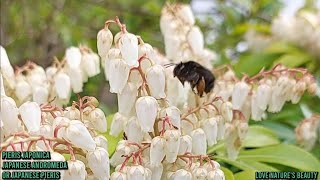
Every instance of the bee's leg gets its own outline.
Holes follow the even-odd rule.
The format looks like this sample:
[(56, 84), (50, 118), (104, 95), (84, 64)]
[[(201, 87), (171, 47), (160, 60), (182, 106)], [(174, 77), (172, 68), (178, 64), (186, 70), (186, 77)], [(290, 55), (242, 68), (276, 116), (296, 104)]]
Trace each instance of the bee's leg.
[(202, 77), (200, 81), (199, 79), (199, 82), (197, 84), (197, 91), (199, 96), (202, 97), (203, 95), (203, 93), (205, 89), (205, 81), (203, 77)]

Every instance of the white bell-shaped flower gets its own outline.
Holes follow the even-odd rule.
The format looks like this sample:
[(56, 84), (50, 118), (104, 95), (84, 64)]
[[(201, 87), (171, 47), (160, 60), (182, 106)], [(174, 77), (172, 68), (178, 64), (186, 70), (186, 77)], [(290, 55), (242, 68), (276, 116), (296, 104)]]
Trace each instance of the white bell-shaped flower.
[(66, 107), (64, 112), (64, 116), (72, 120), (79, 119), (80, 119), (80, 112), (76, 107), (70, 106), (71, 107)]
[(225, 124), (224, 120), (222, 116), (218, 115), (219, 116), (216, 116), (217, 123), (218, 125), (217, 140), (220, 140), (224, 138), (225, 130)]
[[(52, 136), (54, 136), (54, 132), (57, 127), (60, 126), (65, 126), (69, 125), (70, 121), (70, 119), (66, 117), (59, 116), (55, 118), (52, 124), (52, 128), (53, 132)], [(65, 133), (65, 129), (66, 129), (65, 127), (61, 127), (61, 128), (57, 130), (57, 137), (60, 138), (66, 138)]]
[(124, 124), (127, 122), (127, 118), (118, 112), (116, 113), (115, 113), (112, 120), (109, 134), (116, 137), (122, 132), (124, 128)]
[(95, 142), (97, 147), (99, 147), (103, 148), (108, 151), (108, 141), (103, 135), (99, 135), (93, 138)]
[(178, 55), (177, 54), (178, 51), (179, 53), (181, 41), (178, 37), (170, 35), (171, 36), (165, 36), (164, 40), (165, 44), (165, 53), (167, 58), (170, 59), (176, 59)]
[(69, 123), (68, 127), (65, 130), (65, 135), (70, 142), (76, 146), (88, 151), (93, 151), (96, 147), (96, 145), (93, 139), (88, 130), (81, 121), (77, 120), (71, 120)]
[[(51, 126), (48, 124), (44, 124), (40, 126), (40, 128), (39, 132), (35, 133), (38, 135), (40, 135), (47, 138), (53, 137), (53, 133), (52, 126)], [(47, 147), (46, 147), (44, 142), (42, 141), (37, 141), (37, 146), (41, 148), (42, 149), (47, 149)]]
[(153, 65), (147, 70), (146, 75), (146, 80), (150, 89), (151, 95), (157, 99), (164, 98), (166, 97), (164, 90), (165, 92), (165, 75), (164, 68), (160, 65)]
[(127, 172), (127, 178), (131, 180), (146, 180), (146, 176), (145, 169), (143, 166), (139, 165), (134, 165), (130, 166)]
[(122, 157), (128, 155), (132, 152), (133, 149), (128, 145), (127, 140), (120, 140), (117, 145), (115, 152), (112, 156), (110, 160), (110, 164), (115, 167), (119, 165), (120, 164), (122, 164), (125, 159), (125, 157)]
[(99, 57), (96, 53), (90, 52), (92, 53), (85, 53), (83, 54), (81, 64), (82, 68), (84, 71), (88, 76), (88, 77), (92, 77), (100, 73), (100, 61)]
[(121, 52), (122, 57), (127, 64), (131, 67), (138, 67), (139, 65), (138, 58), (138, 41), (137, 37), (133, 34), (129, 33), (125, 33), (123, 34), (122, 34), (119, 40), (119, 48)]
[(158, 105), (157, 101), (154, 97), (150, 96), (145, 96), (138, 98), (135, 105), (137, 117), (140, 125), (143, 132), (149, 132), (153, 131), (153, 126), (155, 122), (156, 116), (157, 118)]
[(152, 180), (152, 172), (149, 168), (145, 168), (145, 179), (148, 180)]
[(205, 133), (207, 142), (208, 145), (211, 146), (217, 143), (217, 139), (218, 127), (217, 121), (215, 117), (213, 117), (208, 119), (207, 119), (203, 121), (201, 127)]
[(66, 74), (63, 72), (59, 72), (55, 77), (55, 88), (57, 95), (59, 99), (69, 99), (71, 92), (71, 86), (70, 77)]
[(7, 82), (11, 90), (12, 88), (13, 90), (15, 83), (15, 76), (13, 68), (10, 62), (7, 54), (5, 49), (1, 46), (0, 45), (0, 49), (1, 61), (0, 66), (1, 72), (5, 81), (6, 82)]
[(162, 163), (157, 166), (151, 166), (151, 164), (150, 163), (146, 163), (146, 165), (145, 166), (152, 171), (152, 178), (150, 179), (155, 180), (160, 180), (163, 172), (163, 167)]
[(152, 139), (150, 149), (150, 162), (151, 166), (159, 166), (161, 163), (165, 155), (165, 150), (164, 152), (166, 140), (162, 137), (161, 136), (157, 136)]
[(297, 82), (293, 89), (293, 92), (290, 99), (293, 104), (297, 104), (300, 100), (301, 97), (306, 90), (307, 86), (306, 88), (306, 82), (305, 82), (301, 80)]
[(98, 53), (100, 56), (102, 58), (107, 56), (108, 52), (112, 45), (113, 40), (113, 36), (111, 32), (108, 28), (104, 28), (99, 31), (97, 35), (97, 45)]
[(127, 176), (126, 173), (115, 171), (117, 172), (113, 172), (111, 175), (110, 180), (127, 180)]
[(200, 128), (193, 130), (190, 135), (191, 135), (192, 141), (192, 153), (196, 155), (204, 155), (206, 154), (207, 146), (206, 136), (204, 130)]
[(208, 172), (204, 167), (197, 167), (193, 169), (193, 179), (196, 180), (202, 180), (207, 178)]
[(232, 102), (233, 108), (237, 110), (241, 110), (242, 107), (247, 97), (250, 90), (250, 86), (245, 82), (244, 81), (240, 81), (235, 84), (232, 95)]
[(253, 92), (251, 99), (251, 117), (253, 120), (260, 121), (262, 118), (264, 112), (265, 111), (261, 109), (258, 103), (258, 99), (261, 97), (258, 97), (257, 92)]
[(118, 100), (118, 109), (119, 113), (126, 115), (127, 115), (131, 112), (133, 107), (134, 107), (135, 103), (138, 93), (138, 91), (136, 86), (134, 83), (128, 82), (125, 86), (122, 92), (123, 93), (117, 94)]
[(8, 134), (16, 132), (19, 130), (19, 125), (18, 112), (19, 112), (15, 102), (12, 98), (6, 96), (2, 96), (1, 99), (1, 120), (6, 129)]
[(183, 135), (185, 136), (181, 136), (180, 139), (180, 143), (179, 150), (178, 154), (180, 155), (184, 155), (186, 153), (191, 153), (192, 151), (192, 138), (188, 135)]
[(68, 65), (68, 67), (75, 69), (79, 68), (80, 67), (81, 59), (82, 56), (79, 48), (77, 47), (72, 47), (74, 46), (67, 48), (65, 53), (65, 57)]
[(68, 74), (70, 78), (71, 86), (74, 93), (79, 93), (83, 91), (83, 76), (82, 72), (80, 68), (69, 68), (68, 70)]
[(168, 107), (160, 111), (160, 116), (161, 118), (165, 118), (167, 116), (170, 120), (173, 125), (179, 129), (180, 129), (181, 125), (181, 120), (180, 116), (181, 114), (180, 110), (176, 107), (175, 106), (172, 106)]
[(188, 171), (184, 169), (180, 169), (178, 170), (173, 174), (173, 178), (171, 179), (176, 180), (191, 180), (192, 178), (192, 174)]
[(29, 133), (35, 133), (39, 131), (41, 122), (41, 110), (39, 104), (38, 104), (35, 102), (30, 102), (28, 101), (24, 103), (19, 107), (19, 112), (21, 116), (21, 118), (27, 128)]
[(264, 111), (267, 109), (267, 106), (270, 100), (271, 96), (271, 88), (269, 84), (265, 83), (264, 83), (260, 85), (259, 85), (256, 91), (257, 101), (258, 102), (256, 102), (259, 108)]
[(77, 160), (74, 161), (70, 160), (68, 162), (68, 170), (65, 171), (63, 179), (70, 180), (85, 180), (85, 179), (87, 175), (85, 164), (81, 161)]
[(156, 56), (155, 52), (150, 44), (146, 43), (141, 43), (140, 45), (139, 43), (138, 56), (140, 57), (144, 55), (147, 55), (145, 56), (152, 60), (155, 60)]
[[(63, 155), (57, 152), (55, 152), (51, 151), (50, 154), (51, 160), (49, 161), (66, 161)], [(65, 170), (61, 170), (59, 171), (60, 173), (60, 177), (64, 177)]]
[(89, 118), (91, 122), (92, 123), (94, 128), (99, 131), (102, 132), (102, 133), (107, 131), (107, 121), (104, 113), (100, 108), (96, 108), (92, 110), (89, 114)]
[(108, 73), (110, 88), (110, 92), (113, 93), (121, 93), (125, 86), (127, 82), (129, 75), (130, 69), (129, 67), (124, 60), (120, 59), (112, 59), (110, 60), (109, 75)]
[(141, 128), (138, 121), (137, 117), (132, 117), (125, 123), (124, 130), (124, 131), (129, 141), (137, 142), (141, 142), (143, 140), (144, 134), (144, 133)]
[(231, 103), (227, 101), (228, 102), (223, 102), (221, 105), (221, 114), (223, 117), (225, 121), (230, 122), (231, 122), (233, 118), (233, 114), (232, 105)]
[(195, 23), (195, 19), (191, 9), (190, 5), (184, 4), (182, 4), (178, 6), (177, 9), (176, 13), (181, 20), (183, 20), (183, 22), (189, 25), (193, 25)]
[(193, 53), (196, 54), (202, 54), (204, 49), (204, 38), (202, 33), (199, 27), (195, 26), (193, 26), (190, 30), (187, 35), (187, 39), (189, 44), (191, 47)]
[(48, 89), (42, 86), (38, 86), (34, 88), (33, 91), (33, 101), (38, 102), (36, 103), (40, 104), (44, 103), (48, 101), (48, 98), (49, 94)]
[(95, 150), (87, 153), (86, 157), (88, 161), (88, 164), (90, 168), (94, 174), (94, 176), (100, 179), (101, 180), (108, 180), (110, 177), (110, 168), (109, 155), (107, 151), (103, 148), (97, 147)]
[(45, 73), (46, 71), (46, 76), (48, 80), (53, 80), (56, 73), (57, 73), (58, 69), (59, 68), (52, 66), (50, 66), (46, 68)]
[(225, 180), (225, 176), (223, 171), (220, 169), (214, 169), (213, 171), (209, 171), (207, 177), (208, 180)]
[(32, 89), (30, 85), (27, 81), (21, 79), (17, 81), (15, 88), (15, 93), (20, 102), (24, 102), (29, 99), (32, 94)]
[(102, 66), (104, 69), (105, 76), (106, 80), (109, 80), (110, 62), (111, 59), (121, 59), (122, 57), (121, 58), (121, 53), (119, 49), (117, 48), (111, 48), (108, 53), (107, 56), (108, 57), (102, 57), (101, 59), (102, 63), (101, 61)]
[(166, 140), (165, 148), (166, 160), (167, 161), (170, 163), (172, 163), (176, 161), (179, 150), (180, 142), (180, 137), (181, 135), (179, 130), (166, 130), (164, 134), (164, 137)]

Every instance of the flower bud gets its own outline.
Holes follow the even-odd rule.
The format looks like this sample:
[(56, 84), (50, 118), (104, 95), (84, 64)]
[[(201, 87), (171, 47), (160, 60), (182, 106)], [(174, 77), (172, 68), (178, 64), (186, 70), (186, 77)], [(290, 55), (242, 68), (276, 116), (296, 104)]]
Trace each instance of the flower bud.
[(261, 109), (258, 103), (258, 101), (259, 97), (258, 97), (256, 92), (253, 92), (251, 99), (251, 117), (253, 120), (260, 121), (262, 118), (264, 112), (265, 111)]
[(165, 155), (165, 145), (166, 141), (163, 137), (159, 136), (152, 138), (150, 149), (150, 162), (151, 166), (159, 166), (161, 163)]
[(84, 163), (78, 160), (72, 161), (73, 160), (69, 160), (68, 163), (68, 170), (65, 171), (63, 179), (72, 180), (85, 180), (85, 178), (87, 174)]
[(256, 98), (257, 96), (256, 104), (261, 110), (265, 111), (267, 108), (267, 106), (270, 100), (271, 96), (271, 88), (269, 84), (265, 83), (260, 85), (259, 85), (256, 92)]
[(83, 76), (82, 72), (80, 68), (74, 69), (76, 68), (69, 68), (68, 70), (68, 74), (70, 78), (71, 86), (74, 93), (78, 93), (83, 91)]
[(135, 84), (137, 88), (141, 87), (142, 83), (143, 85), (143, 80), (139, 71), (135, 69), (134, 69), (130, 71), (130, 73), (129, 77), (128, 82)]
[(97, 35), (97, 47), (99, 56), (102, 58), (106, 57), (110, 48), (111, 48), (113, 39), (113, 36), (111, 32), (108, 28), (104, 28), (99, 31)]
[(311, 150), (314, 146), (318, 138), (317, 137), (317, 130), (319, 127), (320, 123), (318, 119), (305, 119), (307, 120), (303, 120), (296, 128), (295, 131), (297, 142), (297, 143), (305, 149), (307, 150)]
[(246, 99), (250, 90), (250, 86), (245, 82), (244, 81), (240, 81), (235, 84), (232, 95), (232, 102), (233, 108), (237, 110), (241, 110), (242, 107), (245, 102)]
[(314, 82), (310, 83), (308, 87), (308, 92), (313, 95), (316, 94), (318, 87), (317, 83), (316, 82), (315, 80)]
[(177, 53), (178, 52), (179, 52), (181, 40), (178, 37), (170, 35), (171, 36), (165, 36), (164, 40), (165, 42), (165, 53), (168, 59), (176, 59)]
[(82, 56), (79, 48), (77, 47), (72, 47), (74, 46), (67, 48), (65, 54), (66, 59), (68, 66), (68, 67), (76, 69), (80, 67), (81, 59)]
[(148, 69), (146, 73), (146, 80), (150, 89), (151, 95), (157, 99), (164, 98), (166, 97), (164, 90), (165, 92), (165, 75), (164, 68), (160, 65), (154, 65)]
[(113, 172), (111, 175), (110, 180), (127, 180), (127, 175), (125, 173), (119, 172)]
[(163, 166), (161, 162), (158, 166), (151, 166), (149, 162), (148, 164), (147, 162), (146, 167), (152, 171), (152, 178), (150, 179), (155, 180), (160, 180), (163, 172)]
[[(54, 132), (56, 128), (60, 125), (62, 126), (66, 126), (69, 125), (70, 121), (71, 120), (65, 117), (64, 117), (59, 116), (55, 118), (52, 124), (52, 128), (53, 132), (52, 131), (52, 136), (54, 136)], [(65, 129), (66, 129), (65, 127), (61, 127), (58, 131), (57, 136), (59, 138), (66, 138), (65, 135)]]
[(128, 82), (125, 86), (123, 90), (120, 94), (117, 94), (118, 100), (118, 107), (119, 113), (121, 113), (125, 115), (127, 115), (131, 112), (133, 107), (134, 107), (135, 103), (138, 93), (138, 91), (136, 86), (134, 83)]
[(202, 33), (199, 27), (195, 26), (193, 26), (190, 30), (187, 35), (187, 40), (188, 42), (191, 47), (193, 53), (196, 54), (202, 54), (204, 49), (204, 38)]
[[(66, 161), (63, 155), (59, 153), (51, 151), (50, 153), (51, 161)], [(61, 170), (59, 171), (60, 173), (60, 177), (64, 177), (65, 170)]]
[(29, 99), (32, 93), (32, 89), (30, 85), (27, 81), (21, 79), (19, 80), (18, 80), (16, 85), (15, 88), (15, 93), (20, 102), (24, 102)]
[(127, 174), (127, 178), (130, 180), (145, 180), (146, 178), (145, 168), (143, 166), (139, 165), (133, 165), (129, 167)]
[(175, 162), (178, 154), (180, 143), (180, 135), (181, 135), (179, 130), (166, 130), (164, 134), (164, 138), (166, 139), (165, 148), (166, 160), (170, 163), (171, 163)]
[(245, 138), (248, 131), (248, 123), (246, 122), (242, 122), (244, 121), (241, 122), (237, 125), (238, 135), (241, 141), (243, 141)]
[(184, 169), (180, 169), (176, 171), (173, 175), (173, 180), (191, 180), (192, 178), (192, 174), (188, 171)]
[(40, 104), (44, 103), (48, 101), (49, 92), (48, 92), (47, 88), (46, 88), (42, 86), (36, 86), (33, 90), (33, 101), (38, 102), (36, 103)]
[(181, 113), (179, 109), (178, 108), (174, 106), (171, 106), (166, 108), (162, 110), (161, 109), (160, 116), (161, 118), (165, 118), (167, 116), (170, 120), (170, 121), (176, 128), (180, 129), (181, 124), (180, 126), (181, 121), (180, 117)]
[(156, 56), (155, 58), (156, 55), (151, 45), (147, 43), (141, 43), (140, 45), (139, 43), (139, 47), (138, 51), (139, 57), (144, 56), (142, 55), (147, 55), (145, 56), (152, 60), (155, 60)]
[(206, 154), (207, 146), (206, 136), (204, 131), (200, 128), (196, 129), (191, 132), (192, 144), (192, 153), (196, 155), (204, 155)]
[(126, 123), (124, 129), (124, 131), (129, 141), (137, 142), (141, 142), (143, 139), (144, 133), (141, 128), (136, 117), (131, 117)]
[(92, 110), (89, 114), (89, 118), (95, 129), (103, 133), (107, 131), (107, 121), (104, 113), (100, 108), (96, 108)]
[(96, 147), (96, 145), (88, 130), (81, 121), (77, 120), (71, 120), (68, 126), (65, 131), (66, 139), (67, 137), (69, 141), (76, 146), (88, 151), (93, 151)]
[(93, 138), (95, 142), (97, 147), (99, 147), (103, 148), (108, 151), (108, 141), (103, 135), (99, 135)]
[(231, 103), (227, 101), (228, 102), (223, 102), (221, 106), (221, 114), (223, 117), (225, 121), (230, 122), (231, 122), (233, 118), (233, 114), (232, 105)]
[(137, 67), (139, 66), (138, 59), (138, 41), (137, 37), (133, 34), (129, 33), (126, 33), (122, 34), (119, 40), (119, 48), (121, 52), (122, 57), (129, 67)]
[(190, 6), (185, 4), (180, 4), (182, 5), (178, 5), (176, 13), (179, 18), (185, 23), (189, 25), (193, 25), (195, 23), (195, 19), (194, 17)]
[(66, 74), (62, 72), (60, 72), (56, 75), (55, 80), (55, 89), (57, 93), (59, 99), (69, 99), (71, 92), (71, 86), (70, 77)]
[(121, 133), (122, 130), (123, 132), (124, 126), (125, 122), (126, 124), (127, 118), (118, 112), (114, 114), (111, 125), (109, 134), (116, 137)]
[[(40, 128), (39, 132), (37, 132), (37, 135), (40, 135), (47, 138), (52, 137), (53, 137), (53, 135), (52, 126), (51, 126), (47, 124), (43, 124), (45, 125), (41, 125)], [(42, 149), (47, 149), (44, 142), (42, 141), (37, 141), (37, 146), (41, 148)]]
[(19, 112), (21, 116), (21, 118), (27, 128), (29, 133), (34, 133), (38, 132), (40, 128), (41, 118), (41, 110), (39, 105), (35, 102), (31, 102), (27, 101), (19, 107)]
[(225, 176), (223, 171), (220, 169), (215, 169), (212, 171), (208, 172), (207, 179), (210, 180), (225, 180)]
[(18, 131), (20, 122), (18, 118), (18, 112), (19, 112), (15, 102), (12, 98), (6, 96), (2, 96), (1, 99), (1, 119), (3, 123), (3, 124), (8, 132), (7, 132), (8, 134), (13, 133)]
[(110, 92), (113, 93), (121, 93), (125, 86), (127, 82), (129, 75), (130, 69), (129, 67), (124, 60), (120, 59), (112, 59), (110, 60), (109, 75), (108, 73), (110, 88)]
[(154, 97), (150, 96), (145, 96), (138, 98), (135, 105), (137, 117), (140, 125), (143, 132), (149, 132), (153, 131), (153, 126), (155, 122), (156, 116), (157, 118), (158, 105), (157, 101)]
[(203, 167), (198, 167), (194, 169), (193, 172), (193, 179), (196, 180), (206, 180), (208, 174), (207, 170)]
[(208, 145), (211, 146), (217, 143), (217, 139), (218, 127), (217, 121), (215, 117), (204, 120), (201, 124), (202, 124), (201, 127), (205, 133), (207, 142)]
[(293, 104), (297, 104), (300, 100), (301, 96), (302, 96), (306, 89), (306, 83), (303, 81), (301, 80), (297, 82), (293, 89), (293, 93), (291, 97), (291, 101)]
[(217, 140), (220, 140), (224, 138), (225, 130), (225, 123), (222, 117), (223, 116), (218, 116), (220, 115), (216, 116), (217, 123), (218, 127), (217, 138)]
[(80, 119), (80, 111), (76, 108), (72, 106), (68, 107), (66, 107), (64, 112), (64, 116), (72, 120), (79, 119)]
[(180, 155), (184, 155), (186, 153), (191, 153), (192, 147), (192, 138), (188, 135), (183, 135), (185, 136), (181, 136), (180, 139), (180, 143), (179, 150), (178, 154)]
[(119, 49), (117, 48), (111, 48), (108, 53), (107, 56), (108, 57), (101, 57), (101, 59), (102, 63), (101, 61), (102, 66), (104, 69), (105, 76), (106, 80), (109, 80), (110, 65), (110, 61), (113, 59), (121, 59), (121, 53)]
[(103, 179), (108, 180), (110, 177), (110, 170), (109, 155), (107, 151), (103, 148), (97, 147), (94, 151), (90, 152), (87, 153), (86, 157), (88, 161), (88, 164), (90, 168), (94, 174), (94, 176), (102, 180)]
[(84, 53), (82, 57), (81, 66), (83, 70), (88, 77), (92, 77), (100, 73), (100, 60), (98, 55), (94, 53), (90, 52), (92, 53)]

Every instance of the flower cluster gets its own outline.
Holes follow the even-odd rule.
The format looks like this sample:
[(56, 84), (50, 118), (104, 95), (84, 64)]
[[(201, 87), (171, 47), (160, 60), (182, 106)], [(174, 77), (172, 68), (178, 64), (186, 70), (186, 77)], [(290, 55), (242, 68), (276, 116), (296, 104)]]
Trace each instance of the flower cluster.
[(63, 109), (48, 103), (40, 105), (37, 102), (31, 101), (24, 102), (20, 107), (17, 107), (15, 102), (12, 98), (2, 94), (1, 99), (1, 151), (51, 151), (51, 161), (65, 161), (65, 157), (61, 154), (71, 154), (68, 164), (69, 169), (61, 172), (62, 179), (85, 179), (91, 177), (95, 177), (99, 179), (109, 179), (110, 175), (110, 170), (108, 148), (108, 140), (97, 132), (107, 132), (107, 124), (105, 116), (102, 110), (97, 107), (98, 101), (93, 97), (87, 97), (79, 98), (79, 102), (73, 102), (72, 106)]
[(45, 103), (53, 99), (54, 99), (55, 104), (63, 105), (68, 103), (70, 98), (71, 92), (78, 93), (83, 91), (83, 83), (87, 82), (88, 78), (96, 75), (100, 73), (100, 61), (99, 56), (86, 46), (82, 45), (78, 47), (71, 47), (66, 50), (64, 58), (62, 61), (55, 59), (52, 65), (45, 69), (30, 61), (21, 67), (16, 67), (15, 72), (11, 65), (5, 49), (1, 46), (1, 75), (3, 76), (6, 94), (16, 100), (18, 105), (31, 100), (37, 102), (38, 104)]
[(295, 130), (297, 143), (301, 146), (307, 150), (311, 150), (319, 139), (320, 121), (320, 116), (317, 114), (315, 114), (309, 118), (302, 120), (298, 125)]
[(216, 59), (216, 54), (212, 51), (204, 47), (204, 37), (199, 27), (195, 25), (195, 19), (190, 6), (186, 4), (166, 4), (161, 13), (160, 24), (161, 31), (164, 37), (166, 57), (176, 63), (181, 62), (192, 60), (196, 61), (204, 66), (211, 69), (212, 67), (212, 61)]

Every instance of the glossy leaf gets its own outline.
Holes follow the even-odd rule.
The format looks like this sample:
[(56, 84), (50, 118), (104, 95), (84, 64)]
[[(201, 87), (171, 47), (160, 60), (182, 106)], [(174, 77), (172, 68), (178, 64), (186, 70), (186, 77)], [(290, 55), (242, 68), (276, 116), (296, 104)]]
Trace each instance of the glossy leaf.
[(260, 147), (278, 144), (280, 143), (276, 134), (271, 130), (267, 128), (260, 126), (250, 126), (246, 137), (243, 146), (246, 147)]

